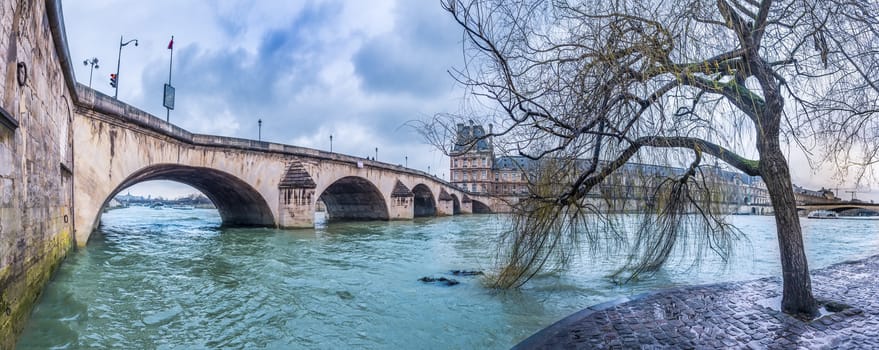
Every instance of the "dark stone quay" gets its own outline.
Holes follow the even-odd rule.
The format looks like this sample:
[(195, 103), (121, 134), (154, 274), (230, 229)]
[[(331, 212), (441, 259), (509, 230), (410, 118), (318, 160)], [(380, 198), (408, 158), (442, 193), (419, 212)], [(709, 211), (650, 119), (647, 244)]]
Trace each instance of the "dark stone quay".
[(615, 301), (590, 307), (572, 315), (541, 331), (517, 345), (514, 349), (628, 349), (632, 348), (653, 349), (707, 349), (733, 348), (750, 349), (879, 349), (879, 280), (876, 273), (879, 269), (879, 254), (862, 260), (844, 262), (812, 272), (813, 289), (819, 301), (843, 304), (846, 308), (837, 312), (830, 312), (813, 321), (803, 321), (779, 311), (781, 292), (781, 278), (771, 277), (748, 281), (696, 286), (645, 294), (634, 298)]

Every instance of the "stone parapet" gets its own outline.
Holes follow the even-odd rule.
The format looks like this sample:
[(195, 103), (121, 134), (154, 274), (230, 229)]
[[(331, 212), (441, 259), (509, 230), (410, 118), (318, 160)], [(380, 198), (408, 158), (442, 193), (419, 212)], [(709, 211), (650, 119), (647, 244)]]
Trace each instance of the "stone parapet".
[(442, 183), (447, 186), (452, 187), (450, 183), (429, 174), (425, 172), (396, 165), (353, 156), (297, 146), (247, 139), (213, 135), (195, 134), (148, 113), (81, 84), (76, 84), (78, 100), (76, 103), (79, 108), (110, 116), (115, 120), (129, 122), (141, 128), (145, 128), (185, 143), (199, 146), (222, 147), (226, 148), (264, 152), (269, 152), (356, 164), (360, 163), (366, 166), (419, 176), (430, 177), (434, 181)]

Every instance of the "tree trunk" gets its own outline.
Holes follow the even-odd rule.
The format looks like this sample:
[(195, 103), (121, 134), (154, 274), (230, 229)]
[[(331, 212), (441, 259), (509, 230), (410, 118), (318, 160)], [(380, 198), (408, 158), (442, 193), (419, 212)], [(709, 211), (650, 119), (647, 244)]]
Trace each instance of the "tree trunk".
[(803, 244), (802, 233), (797, 212), (795, 199), (790, 179), (789, 168), (779, 146), (778, 137), (758, 138), (758, 145), (760, 156), (759, 170), (768, 190), (775, 214), (783, 277), (782, 311), (786, 313), (811, 318), (817, 315), (817, 304), (812, 293), (811, 281)]

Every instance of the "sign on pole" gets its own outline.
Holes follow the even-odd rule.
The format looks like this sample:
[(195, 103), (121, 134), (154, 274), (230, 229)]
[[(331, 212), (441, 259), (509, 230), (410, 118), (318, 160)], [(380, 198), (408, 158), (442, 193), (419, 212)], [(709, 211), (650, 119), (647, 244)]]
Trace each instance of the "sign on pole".
[(170, 110), (174, 110), (175, 98), (175, 88), (168, 84), (164, 84), (164, 98), (163, 105)]

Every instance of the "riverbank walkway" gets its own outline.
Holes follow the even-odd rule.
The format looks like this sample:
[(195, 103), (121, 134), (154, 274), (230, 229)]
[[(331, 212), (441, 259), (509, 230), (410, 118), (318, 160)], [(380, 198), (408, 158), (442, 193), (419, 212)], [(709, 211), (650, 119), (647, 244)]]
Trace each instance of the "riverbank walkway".
[(818, 300), (827, 300), (848, 305), (847, 309), (826, 315), (810, 322), (805, 322), (777, 311), (781, 295), (781, 279), (776, 277), (747, 281), (688, 287), (645, 294), (629, 300), (621, 300), (597, 305), (574, 314), (539, 332), (517, 345), (514, 349), (575, 349), (610, 348), (673, 349), (704, 348), (785, 349), (797, 348), (818, 349), (879, 349), (879, 254), (862, 260), (846, 262), (812, 271), (813, 292)]

